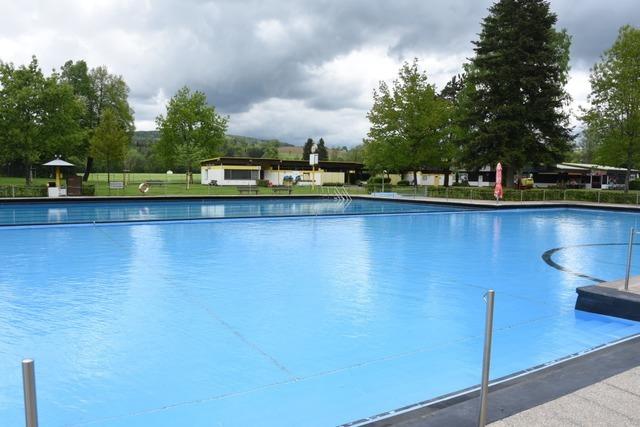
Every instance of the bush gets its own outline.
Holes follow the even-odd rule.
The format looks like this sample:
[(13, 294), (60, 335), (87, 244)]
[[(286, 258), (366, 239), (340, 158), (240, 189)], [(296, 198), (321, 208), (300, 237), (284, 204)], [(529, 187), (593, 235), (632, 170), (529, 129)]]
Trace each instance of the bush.
[(47, 186), (39, 186), (31, 185), (33, 186), (17, 185), (4, 185), (0, 187), (0, 197), (47, 197)]
[[(377, 184), (381, 185), (382, 183), (383, 178), (381, 177), (371, 177), (368, 181), (367, 183), (370, 184)], [(384, 180), (385, 186), (391, 182), (391, 179), (387, 177), (385, 177)]]
[(400, 180), (402, 181), (398, 181), (397, 185), (400, 186), (409, 186), (410, 184), (410, 182), (406, 180)]
[[(367, 183), (366, 188), (368, 192), (381, 192), (383, 188), (381, 183)], [(393, 186), (390, 184), (385, 183), (384, 188), (384, 192), (389, 192), (393, 191)]]
[(269, 185), (269, 180), (256, 180), (256, 185), (259, 187), (268, 187)]
[(323, 183), (322, 186), (331, 187), (342, 187), (346, 184), (342, 183)]
[(636, 179), (629, 182), (629, 189), (632, 190), (640, 190), (640, 179)]
[(84, 184), (82, 185), (81, 194), (83, 196), (95, 196), (95, 185), (93, 184)]

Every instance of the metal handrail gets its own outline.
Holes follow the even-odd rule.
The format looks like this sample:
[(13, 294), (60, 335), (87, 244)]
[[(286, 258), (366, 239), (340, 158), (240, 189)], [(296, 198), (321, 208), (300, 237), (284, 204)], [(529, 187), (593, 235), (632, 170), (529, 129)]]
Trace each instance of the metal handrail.
[(628, 244), (627, 261), (625, 278), (624, 287), (624, 291), (628, 291), (630, 277), (631, 265), (631, 261), (635, 234), (639, 233), (633, 226), (630, 230), (629, 240)]

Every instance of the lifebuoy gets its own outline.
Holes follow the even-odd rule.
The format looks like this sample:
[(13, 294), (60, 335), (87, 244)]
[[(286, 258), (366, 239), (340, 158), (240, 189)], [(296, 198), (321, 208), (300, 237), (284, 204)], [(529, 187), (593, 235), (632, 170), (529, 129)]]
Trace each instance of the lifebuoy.
[(147, 193), (149, 190), (150, 186), (151, 185), (146, 182), (144, 182), (140, 184), (138, 188), (141, 193)]

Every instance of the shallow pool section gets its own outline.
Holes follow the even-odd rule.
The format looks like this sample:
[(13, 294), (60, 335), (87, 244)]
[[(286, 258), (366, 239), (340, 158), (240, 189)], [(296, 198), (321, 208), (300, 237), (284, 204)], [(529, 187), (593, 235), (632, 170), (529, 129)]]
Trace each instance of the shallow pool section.
[(448, 212), (469, 209), (469, 207), (435, 204), (422, 204), (406, 202), (369, 200), (365, 199), (337, 200), (330, 198), (242, 198), (232, 199), (146, 200), (124, 201), (120, 200), (85, 202), (66, 201), (62, 202), (12, 203), (0, 204), (0, 225), (27, 225), (143, 221), (178, 220), (224, 218), (337, 215), (388, 214), (426, 212)]
[[(495, 212), (421, 213), (409, 215), (320, 216), (312, 217), (0, 228), (0, 425), (23, 425), (20, 361), (27, 356), (35, 359), (41, 426), (331, 426), (357, 420), (478, 384), (482, 353), (484, 310), (483, 295), (489, 287), (497, 290), (492, 377), (497, 378), (639, 333), (640, 323), (575, 311), (575, 288), (593, 281), (548, 265), (540, 255), (555, 247), (554, 260), (568, 270), (608, 280), (623, 276), (625, 246), (595, 244), (625, 242), (630, 227), (638, 225), (638, 214), (597, 211), (557, 209)], [(633, 265), (640, 266), (639, 250)]]

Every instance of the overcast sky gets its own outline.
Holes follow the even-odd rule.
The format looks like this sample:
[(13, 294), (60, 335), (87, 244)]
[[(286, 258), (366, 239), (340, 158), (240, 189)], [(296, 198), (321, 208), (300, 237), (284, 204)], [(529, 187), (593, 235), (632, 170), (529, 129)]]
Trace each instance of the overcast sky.
[[(166, 101), (183, 85), (204, 91), (219, 111), (230, 116), (229, 133), (265, 138), (274, 138), (301, 145), (307, 137), (322, 138), (331, 146), (359, 144), (369, 128), (366, 115), (372, 104), (372, 92), (380, 80), (392, 81), (403, 61), (418, 57), (432, 82), (441, 88), (472, 54), (472, 40), (476, 40), (480, 24), (492, 2), (487, 0), (301, 1), (265, 0), (256, 1), (152, 0), (0, 0), (0, 60), (25, 64), (35, 54), (46, 72), (70, 59), (85, 59), (90, 67), (105, 65), (113, 73), (122, 75), (131, 89), (130, 102), (135, 111), (136, 125), (139, 130), (154, 130), (154, 117), (165, 110)], [(574, 99), (573, 109), (587, 100), (589, 68), (614, 41), (619, 27), (625, 24), (640, 25), (640, 0), (551, 0), (551, 8), (558, 16), (558, 26), (567, 29), (573, 38), (571, 79), (567, 89)]]

